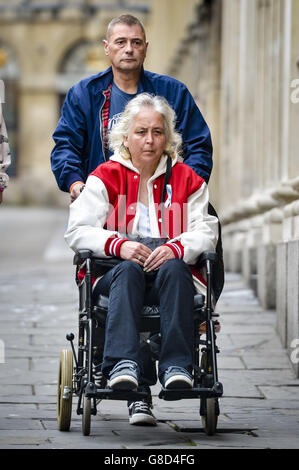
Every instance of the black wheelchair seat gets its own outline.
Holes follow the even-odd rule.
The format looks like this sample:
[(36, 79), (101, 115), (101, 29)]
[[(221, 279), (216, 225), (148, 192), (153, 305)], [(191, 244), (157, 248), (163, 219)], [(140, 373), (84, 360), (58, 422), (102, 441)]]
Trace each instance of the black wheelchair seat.
[[(141, 317), (140, 332), (156, 331), (160, 331), (160, 313), (159, 306), (155, 305), (144, 305), (141, 313)], [(104, 325), (105, 323), (108, 310), (109, 298), (103, 295), (99, 295), (98, 299), (94, 307), (94, 311), (95, 319)], [(204, 313), (203, 309), (205, 300), (205, 296), (202, 294), (196, 294), (194, 297), (194, 319), (198, 319), (202, 318), (202, 321), (204, 321)]]

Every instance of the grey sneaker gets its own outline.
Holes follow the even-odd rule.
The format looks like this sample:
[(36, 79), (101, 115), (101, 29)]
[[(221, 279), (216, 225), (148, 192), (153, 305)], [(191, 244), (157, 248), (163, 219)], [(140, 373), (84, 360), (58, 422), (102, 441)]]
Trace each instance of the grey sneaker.
[(130, 404), (129, 409), (129, 423), (133, 425), (152, 425), (152, 426), (157, 424), (156, 419), (152, 413), (149, 404), (145, 402), (141, 401), (137, 401)]
[(136, 390), (138, 386), (139, 368), (136, 362), (129, 360), (122, 360), (117, 363), (112, 370), (109, 375), (109, 379), (108, 386), (114, 390)]
[(187, 370), (181, 367), (172, 366), (167, 369), (166, 370), (163, 377), (162, 384), (165, 389), (181, 389), (192, 388), (193, 382), (192, 377)]

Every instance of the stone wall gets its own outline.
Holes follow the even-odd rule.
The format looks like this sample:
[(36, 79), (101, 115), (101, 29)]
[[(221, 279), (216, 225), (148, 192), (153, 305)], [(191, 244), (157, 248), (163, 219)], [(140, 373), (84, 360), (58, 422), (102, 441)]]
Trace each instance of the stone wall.
[[(178, 53), (169, 70), (183, 81), (189, 82), (211, 129), (214, 146), (214, 168), (209, 186), (212, 199), (222, 220), (225, 264), (227, 270), (241, 272), (249, 284), (256, 292), (263, 307), (267, 309), (276, 310), (278, 332), (284, 345), (291, 355), (297, 338), (299, 345), (298, 280), (299, 208), (299, 160), (298, 155), (299, 141), (299, 2), (295, 0), (215, 0), (204, 2), (198, 6), (196, 19), (189, 28), (182, 47), (183, 54)], [(298, 375), (298, 365), (293, 363), (295, 371)]]
[[(241, 269), (249, 283), (255, 288), (263, 308), (276, 309), (277, 321), (277, 330), (285, 347), (292, 353), (292, 341), (299, 337), (298, 288), (299, 284), (298, 273), (299, 258), (298, 253), (299, 234), (298, 229), (299, 180), (298, 138), (299, 107), (292, 91), (294, 79), (298, 78), (298, 60), (299, 32), (298, 25), (299, 5), (298, 1), (250, 1), (229, 0), (224, 3), (222, 22), (223, 27), (221, 88), (222, 130), (220, 161), (219, 203), (224, 225), (227, 269)], [(226, 191), (227, 181), (233, 181), (234, 190)], [(294, 363), (294, 367), (298, 375), (298, 366)], [(229, 59), (230, 55), (234, 57), (233, 64)]]

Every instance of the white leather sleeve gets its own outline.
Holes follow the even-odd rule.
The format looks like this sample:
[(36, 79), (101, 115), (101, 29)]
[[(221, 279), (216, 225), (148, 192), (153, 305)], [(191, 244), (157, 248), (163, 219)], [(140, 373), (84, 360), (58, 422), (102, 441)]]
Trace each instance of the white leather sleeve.
[(70, 206), (68, 226), (64, 236), (67, 243), (74, 251), (81, 249), (88, 249), (92, 251), (95, 256), (104, 257), (108, 257), (105, 253), (105, 245), (108, 239), (118, 233), (104, 229), (103, 228), (109, 213), (109, 200), (107, 191), (103, 182), (95, 176), (92, 175), (88, 177), (85, 188), (80, 195)]
[(197, 259), (202, 252), (207, 251), (215, 251), (218, 238), (218, 218), (208, 214), (208, 208), (209, 196), (207, 184), (205, 182), (196, 192), (189, 197), (187, 206), (188, 214), (188, 219), (187, 231), (170, 241), (180, 241), (184, 248), (184, 255), (183, 260), (188, 264), (195, 264)]

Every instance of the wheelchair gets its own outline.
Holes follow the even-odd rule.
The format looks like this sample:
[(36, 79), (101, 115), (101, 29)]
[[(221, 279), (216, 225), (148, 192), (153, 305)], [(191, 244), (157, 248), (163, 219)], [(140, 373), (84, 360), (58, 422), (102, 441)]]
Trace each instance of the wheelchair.
[[(139, 401), (148, 395), (142, 390), (133, 391), (113, 390), (108, 387), (106, 378), (100, 373), (96, 374), (94, 364), (96, 358), (99, 365), (103, 355), (105, 332), (105, 324), (108, 308), (108, 298), (102, 295), (95, 304), (92, 300), (92, 277), (102, 274), (121, 261), (114, 259), (103, 259), (94, 257), (90, 250), (80, 250), (75, 254), (73, 263), (76, 267), (76, 280), (79, 291), (79, 307), (78, 346), (76, 352), (74, 344), (74, 333), (69, 333), (65, 336), (72, 348), (62, 349), (60, 357), (57, 390), (57, 414), (58, 430), (63, 431), (69, 431), (71, 423), (72, 405), (73, 396), (78, 396), (77, 414), (82, 416), (82, 432), (84, 436), (89, 436), (91, 429), (91, 416), (97, 414), (97, 404), (104, 399)], [(193, 373), (194, 383), (191, 389), (177, 389), (167, 390), (162, 387), (158, 398), (170, 401), (184, 399), (200, 399), (199, 413), (205, 433), (210, 436), (216, 432), (218, 417), (220, 413), (219, 404), (219, 399), (223, 394), (223, 385), (218, 381), (217, 358), (219, 350), (216, 344), (217, 334), (220, 328), (220, 324), (217, 318), (219, 314), (215, 313), (214, 306), (220, 296), (224, 282), (224, 274), (222, 256), (222, 247), (217, 246), (216, 252), (203, 252), (198, 261), (198, 267), (205, 268), (207, 287), (206, 296), (199, 294), (194, 295), (194, 320)], [(141, 315), (140, 337), (149, 349), (153, 361), (159, 360), (160, 328), (159, 307), (154, 305), (144, 305)], [(78, 271), (85, 266), (85, 276), (83, 280), (78, 280)]]

